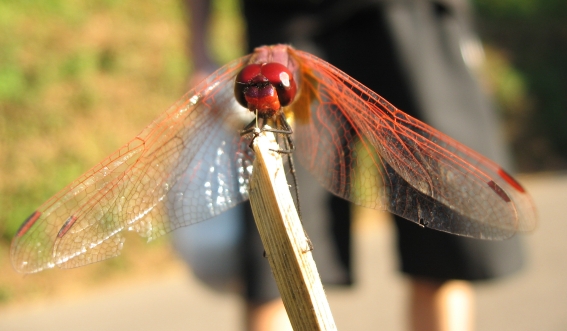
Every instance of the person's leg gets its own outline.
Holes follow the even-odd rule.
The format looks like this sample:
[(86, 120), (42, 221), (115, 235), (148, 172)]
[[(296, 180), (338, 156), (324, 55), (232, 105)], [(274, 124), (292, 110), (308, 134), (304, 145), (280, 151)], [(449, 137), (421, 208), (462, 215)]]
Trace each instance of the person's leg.
[(278, 298), (268, 302), (263, 303), (259, 305), (248, 304), (246, 310), (246, 329), (249, 331), (291, 331), (292, 328), (284, 306), (282, 300)]
[(413, 331), (466, 331), (474, 329), (474, 306), (475, 298), (473, 289), (471, 283), (466, 281), (458, 281), (454, 280), (448, 281), (431, 280), (422, 278), (412, 277), (410, 283), (409, 329)]
[(395, 217), (397, 229), (401, 271), (409, 277), (410, 294), (408, 307), (409, 319), (409, 330), (472, 330), (474, 323), (474, 291), (470, 281), (490, 279), (506, 276), (518, 270), (522, 266), (521, 252), (518, 240), (513, 240), (494, 242), (478, 240), (451, 235), (418, 226), (400, 217)]

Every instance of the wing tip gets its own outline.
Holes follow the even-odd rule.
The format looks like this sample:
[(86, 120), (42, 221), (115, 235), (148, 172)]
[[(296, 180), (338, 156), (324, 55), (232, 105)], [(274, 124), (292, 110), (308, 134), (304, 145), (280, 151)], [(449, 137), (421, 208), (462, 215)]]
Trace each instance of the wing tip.
[(509, 174), (503, 169), (499, 168), (497, 174), (503, 179), (511, 186), (515, 189), (521, 193), (526, 193), (526, 191), (520, 183), (518, 182)]
[(42, 214), (41, 212), (36, 210), (26, 219), (17, 231), (15, 235), (16, 239), (17, 238), (21, 237), (29, 231), (40, 217)]

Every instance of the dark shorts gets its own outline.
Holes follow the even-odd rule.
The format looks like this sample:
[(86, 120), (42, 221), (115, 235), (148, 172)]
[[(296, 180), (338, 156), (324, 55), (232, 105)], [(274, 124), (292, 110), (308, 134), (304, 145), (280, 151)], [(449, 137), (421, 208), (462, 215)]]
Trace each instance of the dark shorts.
[[(381, 1), (321, 1), (298, 10), (299, 3), (311, 3), (303, 1), (281, 1), (280, 8), (274, 8), (274, 1), (244, 0), (244, 13), (247, 19), (250, 50), (264, 44), (288, 43), (316, 54), (344, 71), (414, 117), (420, 118), (423, 110), (408, 82), (412, 79), (412, 71), (403, 66), (395, 50), (393, 37)], [(455, 236), (421, 227), (399, 217), (394, 217), (397, 228), (400, 268), (403, 273), (413, 276), (445, 280), (449, 279), (478, 280), (490, 279), (506, 275), (519, 269), (523, 263), (520, 244), (518, 237), (496, 243)], [(350, 255), (350, 204), (329, 194), (314, 203), (301, 204), (303, 209), (314, 207), (313, 215), (322, 215), (325, 220), (318, 229), (307, 229), (308, 235), (318, 234), (329, 239), (320, 245), (311, 237), (315, 247), (314, 254), (320, 274), (326, 284), (351, 284), (353, 280)], [(279, 295), (267, 261), (262, 254), (263, 249), (249, 209), (246, 216), (247, 237), (244, 244), (246, 295), (250, 301), (259, 303), (274, 299)], [(452, 8), (442, 6), (442, 2), (432, 2), (430, 10), (441, 15), (456, 15)], [(301, 179), (299, 189), (314, 185)], [(304, 226), (309, 227), (310, 218), (304, 217)], [(454, 71), (458, 74), (469, 75), (467, 71)]]
[[(457, 236), (425, 228), (402, 218), (394, 215), (397, 232), (397, 244), (400, 270), (408, 276), (425, 278), (442, 281), (454, 279), (474, 281), (488, 280), (508, 275), (520, 269), (523, 262), (520, 240), (516, 237), (503, 241), (487, 241)], [(328, 201), (336, 215), (330, 219), (330, 224), (319, 230), (319, 234), (327, 235), (332, 247), (317, 245), (317, 241), (312, 239), (314, 246), (313, 252), (319, 273), (326, 287), (350, 285), (354, 282), (351, 263), (350, 204), (344, 200), (330, 196)], [(245, 261), (243, 268), (243, 280), (245, 284), (245, 296), (249, 302), (260, 304), (279, 297), (279, 293), (270, 269), (268, 261), (263, 255), (263, 247), (248, 206), (247, 208), (246, 227), (246, 236), (243, 242), (243, 257)], [(313, 231), (307, 231), (310, 236)]]

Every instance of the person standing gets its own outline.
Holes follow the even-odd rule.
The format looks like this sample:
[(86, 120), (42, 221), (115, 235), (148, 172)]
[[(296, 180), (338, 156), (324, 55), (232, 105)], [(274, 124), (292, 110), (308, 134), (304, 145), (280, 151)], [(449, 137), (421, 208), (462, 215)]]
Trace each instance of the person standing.
[[(491, 103), (483, 91), (476, 72), (482, 61), (482, 49), (472, 27), (470, 8), (465, 0), (316, 0), (312, 1), (290, 0), (284, 1), (242, 0), (249, 52), (258, 46), (285, 43), (323, 58), (382, 96), (403, 111), (427, 123), (487, 156), (509, 169), (510, 164)], [(490, 242), (455, 236), (420, 227), (394, 214), (397, 231), (400, 269), (409, 279), (410, 302), (409, 307), (410, 330), (473, 330), (474, 294), (471, 282), (505, 276), (519, 270), (523, 264), (520, 241), (516, 238), (500, 242)], [(240, 272), (245, 284), (243, 294), (247, 302), (247, 330), (284, 330), (290, 326), (282, 322), (286, 316), (267, 262), (262, 256), (262, 246), (248, 207), (241, 208), (221, 216), (224, 229), (235, 228), (227, 241), (240, 249), (226, 248), (224, 258), (233, 262), (219, 265), (231, 265)], [(315, 247), (314, 256), (325, 284), (352, 284), (350, 253), (350, 204), (329, 194), (299, 169), (299, 182), (310, 191), (308, 203), (302, 203), (303, 218)], [(207, 52), (206, 41), (210, 4), (208, 0), (186, 0), (191, 29), (190, 50), (196, 70), (192, 79), (197, 82), (212, 72), (216, 65)], [(210, 266), (204, 267), (199, 261), (210, 257), (184, 253), (180, 250), (202, 279), (217, 286), (229, 277), (226, 272)], [(191, 245), (192, 238), (201, 236), (194, 226), (185, 230), (194, 234), (187, 237), (181, 230), (173, 235), (178, 246)], [(242, 219), (242, 226), (229, 223), (232, 218)], [(215, 222), (208, 221), (206, 227), (216, 227)]]

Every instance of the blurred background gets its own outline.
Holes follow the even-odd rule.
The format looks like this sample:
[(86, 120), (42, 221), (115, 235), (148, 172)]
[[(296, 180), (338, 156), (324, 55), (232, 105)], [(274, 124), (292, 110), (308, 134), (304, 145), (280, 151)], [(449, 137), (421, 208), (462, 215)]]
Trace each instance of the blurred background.
[[(184, 280), (191, 277), (175, 256), (166, 238), (147, 244), (135, 236), (129, 236), (123, 255), (105, 262), (73, 270), (53, 270), (25, 277), (14, 272), (9, 262), (9, 244), (17, 228), (35, 208), (63, 187), (130, 139), (185, 93), (192, 66), (186, 50), (188, 32), (181, 1), (165, 0), (152, 2), (99, 0), (95, 2), (82, 0), (0, 1), (0, 330), (2, 321), (50, 302), (72, 302), (87, 295), (124, 291), (124, 286), (138, 284), (155, 295), (180, 294), (179, 286), (189, 287)], [(561, 253), (567, 250), (560, 222), (565, 219), (566, 176), (561, 174), (567, 167), (567, 3), (563, 0), (475, 0), (477, 23), (486, 50), (485, 85), (499, 105), (504, 130), (523, 180), (534, 196), (541, 216), (539, 229), (527, 238), (530, 260), (529, 268), (514, 280), (498, 288), (491, 284), (479, 286), (480, 327), (487, 323), (483, 329), (507, 329), (506, 324), (493, 324), (500, 320), (490, 307), (507, 306), (518, 320), (516, 329), (565, 330), (567, 326), (566, 260)], [(386, 313), (370, 316), (371, 325), (401, 317), (402, 286), (394, 285), (403, 281), (395, 274), (390, 245), (390, 225), (386, 222), (371, 224), (361, 221), (357, 225), (357, 262), (362, 281), (353, 292), (331, 292), (331, 300), (346, 318), (366, 301), (339, 309), (343, 298), (354, 303), (357, 295), (391, 298), (399, 306), (399, 315)], [(245, 45), (242, 35), (243, 27), (237, 0), (215, 0), (214, 5), (214, 26), (211, 46), (220, 65), (244, 53)], [(208, 300), (211, 309), (238, 320), (237, 298), (208, 292), (196, 283), (178, 303), (198, 316), (204, 317), (202, 300)], [(555, 302), (551, 315), (531, 315), (541, 304)], [(527, 323), (524, 319), (531, 321), (546, 319), (549, 327)], [(365, 266), (365, 258), (379, 261), (371, 266)], [(74, 313), (65, 307), (65, 321)], [(123, 296), (138, 298), (133, 290)], [(507, 295), (490, 297), (499, 290)], [(365, 285), (375, 290), (359, 291)], [(376, 287), (387, 282), (395, 286)], [(519, 300), (533, 306), (520, 306)], [(22, 330), (34, 329), (20, 325)], [(153, 284), (165, 284), (162, 289)], [(11, 326), (19, 325), (16, 318)], [(367, 211), (360, 211), (362, 219)]]

